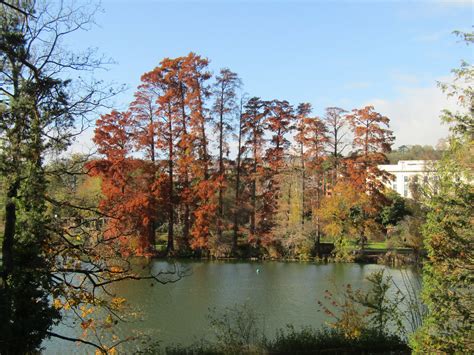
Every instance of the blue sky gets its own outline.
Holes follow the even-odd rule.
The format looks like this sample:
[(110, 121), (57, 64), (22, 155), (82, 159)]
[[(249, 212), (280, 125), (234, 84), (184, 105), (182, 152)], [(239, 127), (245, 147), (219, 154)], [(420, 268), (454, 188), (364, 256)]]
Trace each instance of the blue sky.
[[(321, 114), (326, 106), (339, 106), (348, 109), (374, 103), (376, 110), (390, 117), (397, 137), (396, 144), (434, 144), (447, 133), (446, 127), (440, 127), (438, 115), (441, 108), (453, 106), (436, 87), (436, 80), (448, 80), (451, 69), (458, 66), (461, 59), (472, 60), (473, 50), (461, 43), (450, 33), (454, 30), (469, 30), (473, 23), (473, 6), (470, 2), (456, 1), (443, 2), (437, 1), (300, 1), (196, 1), (102, 0), (103, 12), (96, 16), (97, 25), (87, 32), (75, 35), (68, 44), (74, 48), (95, 47), (118, 62), (109, 71), (98, 73), (104, 79), (127, 84), (131, 89), (117, 99), (117, 106), (122, 109), (128, 104), (141, 75), (155, 67), (162, 58), (184, 55), (192, 51), (211, 59), (211, 68), (215, 73), (222, 67), (228, 67), (240, 75), (247, 93), (267, 99), (286, 99), (295, 104), (305, 101), (313, 103), (315, 114)], [(89, 138), (86, 134), (80, 143), (87, 143)]]

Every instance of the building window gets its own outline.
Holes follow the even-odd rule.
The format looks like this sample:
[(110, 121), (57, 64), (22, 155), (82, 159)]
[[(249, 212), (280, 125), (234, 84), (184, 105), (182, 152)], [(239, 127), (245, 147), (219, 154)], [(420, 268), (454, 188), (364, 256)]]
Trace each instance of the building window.
[(408, 176), (404, 176), (404, 189), (403, 193), (404, 197), (407, 197), (408, 195), (409, 182), (409, 178)]

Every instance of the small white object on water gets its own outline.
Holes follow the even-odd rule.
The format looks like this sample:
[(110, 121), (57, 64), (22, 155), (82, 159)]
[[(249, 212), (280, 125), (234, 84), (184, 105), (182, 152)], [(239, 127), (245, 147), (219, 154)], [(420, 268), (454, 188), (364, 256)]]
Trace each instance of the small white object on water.
[(256, 271), (257, 274), (260, 273), (260, 269), (257, 268)]

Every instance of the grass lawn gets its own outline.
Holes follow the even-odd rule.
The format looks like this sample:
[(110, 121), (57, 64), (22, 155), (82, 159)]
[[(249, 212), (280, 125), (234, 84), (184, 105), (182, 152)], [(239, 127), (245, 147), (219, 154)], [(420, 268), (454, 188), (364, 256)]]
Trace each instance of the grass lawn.
[(369, 242), (367, 245), (367, 249), (374, 249), (376, 250), (387, 249), (387, 245), (385, 241), (381, 242)]
[[(381, 251), (388, 250), (387, 241), (379, 241), (377, 242), (368, 242), (365, 248), (367, 250)], [(157, 235), (156, 250), (161, 251), (167, 250), (166, 249), (167, 237), (167, 233), (161, 233)], [(348, 250), (354, 249), (358, 249), (358, 247), (354, 241), (350, 241), (347, 247)], [(321, 238), (321, 243), (334, 243), (333, 239), (329, 238)], [(411, 248), (401, 247), (396, 247), (392, 249), (399, 250), (408, 250)]]

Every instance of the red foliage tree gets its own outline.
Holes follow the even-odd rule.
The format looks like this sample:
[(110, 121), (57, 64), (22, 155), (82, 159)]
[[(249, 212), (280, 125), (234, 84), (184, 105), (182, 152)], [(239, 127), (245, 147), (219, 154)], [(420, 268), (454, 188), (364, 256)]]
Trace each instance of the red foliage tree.
[(265, 165), (263, 169), (263, 175), (264, 185), (262, 191), (262, 205), (259, 214), (259, 220), (258, 231), (261, 236), (263, 245), (268, 246), (275, 242), (272, 230), (276, 223), (275, 217), (278, 207), (278, 203), (280, 192), (280, 173), (286, 164), (285, 159), (286, 152), (291, 144), (286, 136), (294, 127), (294, 111), (292, 106), (286, 101), (273, 100), (268, 106), (269, 111), (266, 120), (265, 128), (270, 134), (269, 146), (266, 150), (265, 155)]
[[(192, 53), (184, 57), (164, 58), (158, 67), (142, 76), (142, 83), (136, 95), (136, 101), (131, 105), (138, 122), (143, 121), (150, 127), (150, 118), (153, 116), (159, 118), (156, 122), (156, 131), (151, 129), (138, 136), (151, 147), (153, 142), (161, 154), (166, 157), (166, 182), (167, 188), (161, 190), (165, 192), (162, 197), (166, 207), (168, 223), (168, 252), (174, 251), (174, 226), (176, 222), (176, 210), (181, 210), (180, 217), (183, 227), (181, 242), (183, 247), (190, 245), (204, 247), (203, 240), (209, 236), (201, 235), (203, 231), (209, 232), (212, 219), (203, 217), (210, 214), (199, 212), (199, 209), (210, 210), (212, 205), (209, 199), (215, 189), (210, 181), (215, 179), (209, 175), (210, 158), (206, 128), (210, 119), (209, 111), (205, 105), (210, 93), (209, 85), (205, 82), (212, 76), (207, 70), (208, 60)], [(191, 237), (200, 239), (199, 243), (190, 242)], [(138, 124), (138, 130), (145, 132)], [(204, 223), (208, 226), (200, 225)]]
[(382, 164), (387, 162), (386, 153), (390, 152), (394, 139), (392, 132), (388, 129), (389, 125), (389, 118), (374, 111), (373, 106), (367, 106), (361, 109), (354, 109), (351, 114), (346, 116), (352, 128), (354, 137), (353, 142), (353, 147), (355, 150), (355, 154), (346, 160), (347, 172), (350, 182), (358, 189), (370, 194), (376, 202), (384, 202), (383, 192), (384, 188), (383, 183), (391, 178), (391, 174), (379, 169), (377, 164)]
[(191, 232), (192, 238), (190, 242), (191, 249), (203, 251), (209, 248), (209, 238), (212, 233), (212, 229), (213, 221), (215, 220), (218, 207), (216, 199), (216, 188), (214, 180), (202, 180), (197, 183), (195, 190), (196, 197), (199, 201), (199, 205), (194, 211), (194, 223)]
[(246, 146), (243, 143), (245, 126), (244, 125), (244, 113), (243, 109), (245, 104), (246, 98), (242, 96), (240, 100), (239, 115), (238, 123), (237, 144), (237, 154), (235, 168), (235, 196), (233, 216), (233, 227), (232, 250), (232, 254), (236, 255), (235, 254), (237, 250), (237, 244), (239, 229), (239, 213), (243, 210), (244, 204), (242, 200), (242, 189), (241, 185), (242, 167), (242, 159), (246, 150)]
[(187, 244), (190, 236), (193, 196), (191, 183), (192, 179), (192, 167), (195, 160), (194, 149), (195, 136), (191, 130), (192, 122), (188, 103), (192, 101), (188, 96), (190, 90), (189, 85), (192, 80), (187, 56), (176, 58), (166, 58), (161, 61), (159, 66), (142, 76), (142, 81), (157, 93), (156, 101), (158, 105), (157, 110), (161, 120), (160, 125), (160, 134), (157, 141), (157, 145), (167, 158), (167, 188), (166, 200), (168, 220), (168, 239), (167, 250), (171, 253), (174, 249), (174, 226), (176, 222), (176, 210), (181, 211), (180, 218), (183, 225), (182, 243)]
[(245, 138), (245, 144), (252, 155), (250, 173), (248, 177), (250, 186), (250, 220), (249, 241), (259, 243), (256, 233), (257, 217), (257, 188), (259, 177), (262, 171), (262, 164), (263, 152), (265, 141), (264, 137), (266, 117), (268, 113), (268, 104), (257, 97), (253, 97), (246, 102), (245, 109), (242, 115), (242, 132)]
[(145, 150), (145, 157), (154, 162), (156, 161), (157, 150), (156, 148), (160, 126), (157, 101), (158, 95), (157, 88), (145, 82), (140, 85), (134, 95), (135, 99), (130, 106), (130, 111), (132, 115), (132, 121), (131, 121), (133, 137), (138, 151)]
[[(138, 152), (144, 152), (144, 156), (147, 160), (142, 163), (147, 164), (149, 184), (149, 194), (153, 194), (152, 190), (161, 188), (154, 181), (159, 175), (159, 167), (156, 161), (157, 157), (157, 145), (160, 128), (159, 114), (157, 102), (157, 93), (155, 88), (147, 83), (144, 83), (140, 85), (135, 93), (135, 99), (130, 106), (130, 111), (132, 115), (132, 136), (135, 143), (135, 147)], [(150, 223), (150, 244), (156, 245), (155, 234), (156, 225), (154, 220), (159, 216), (155, 216)], [(162, 197), (167, 195), (160, 194)]]
[(184, 60), (183, 71), (184, 82), (187, 88), (186, 101), (190, 115), (190, 134), (193, 139), (192, 148), (195, 151), (194, 158), (190, 165), (192, 170), (193, 182), (191, 189), (193, 200), (193, 223), (191, 231), (191, 236), (190, 245), (192, 249), (208, 249), (209, 238), (215, 228), (216, 222), (215, 216), (217, 208), (215, 198), (219, 183), (218, 175), (209, 173), (209, 168), (211, 161), (211, 157), (209, 153), (209, 141), (206, 130), (211, 118), (205, 101), (210, 97), (211, 91), (207, 82), (211, 77), (211, 73), (207, 70), (208, 64), (208, 60), (191, 52)]
[(161, 153), (166, 157), (167, 191), (165, 198), (168, 223), (168, 235), (167, 252), (173, 252), (175, 245), (174, 226), (177, 221), (176, 210), (181, 211), (180, 218), (183, 225), (182, 241), (186, 244), (189, 240), (189, 233), (191, 226), (191, 207), (192, 203), (191, 178), (191, 166), (194, 160), (194, 138), (190, 131), (191, 120), (187, 97), (189, 89), (187, 84), (190, 80), (185, 57), (166, 58), (161, 61), (158, 67), (142, 76), (142, 81), (146, 90), (151, 90), (156, 94), (157, 112), (160, 118), (160, 127), (157, 139), (157, 146)]
[(98, 147), (98, 152), (104, 155), (105, 159), (93, 161), (87, 165), (93, 175), (101, 176), (102, 182), (102, 191), (104, 198), (100, 203), (99, 207), (108, 217), (107, 229), (105, 235), (110, 241), (119, 240), (122, 246), (122, 253), (127, 254), (143, 255), (153, 251), (154, 233), (152, 229), (154, 219), (156, 215), (156, 197), (150, 187), (154, 180), (154, 173), (149, 164), (145, 164), (143, 160), (134, 159), (129, 156), (132, 146), (131, 131), (132, 121), (130, 112), (121, 112), (113, 111), (97, 120), (94, 141)]
[(329, 107), (326, 108), (323, 120), (327, 126), (329, 139), (328, 142), (328, 151), (331, 157), (332, 173), (332, 185), (334, 186), (337, 182), (340, 173), (340, 162), (343, 158), (343, 153), (349, 144), (346, 140), (347, 132), (347, 119), (344, 114), (348, 111), (338, 107)]
[(185, 103), (188, 106), (191, 132), (195, 140), (194, 147), (197, 151), (197, 159), (196, 164), (200, 169), (200, 174), (202, 179), (207, 180), (209, 176), (210, 155), (208, 150), (209, 146), (206, 128), (211, 119), (209, 111), (206, 107), (206, 101), (211, 95), (209, 84), (206, 82), (211, 78), (211, 74), (208, 70), (208, 60), (191, 52), (184, 58), (181, 73), (186, 92)]
[(301, 165), (301, 225), (304, 225), (305, 221), (306, 211), (306, 197), (305, 199), (306, 191), (306, 176), (307, 144), (307, 134), (308, 127), (307, 125), (308, 117), (312, 110), (311, 103), (302, 103), (298, 105), (296, 112), (296, 134), (294, 138), (297, 144), (297, 148)]
[(215, 130), (218, 135), (218, 194), (217, 239), (222, 240), (222, 232), (224, 225), (224, 209), (223, 196), (227, 181), (227, 177), (225, 171), (224, 155), (228, 155), (229, 148), (226, 139), (227, 135), (232, 131), (231, 114), (235, 112), (236, 108), (236, 90), (240, 85), (240, 80), (236, 74), (227, 68), (223, 68), (220, 72), (213, 87), (214, 100), (213, 111), (216, 117)]
[(306, 153), (307, 158), (308, 168), (320, 174), (322, 169), (322, 163), (326, 156), (326, 152), (329, 140), (328, 134), (328, 130), (326, 124), (318, 117), (308, 117), (306, 120), (306, 129), (305, 144), (307, 148)]
[(311, 176), (311, 182), (308, 190), (310, 197), (310, 201), (312, 217), (316, 228), (316, 248), (319, 255), (320, 251), (320, 241), (321, 233), (320, 218), (319, 213), (313, 214), (313, 211), (318, 211), (320, 207), (321, 201), (324, 195), (325, 185), (324, 176), (325, 172), (323, 166), (324, 161), (327, 159), (326, 152), (329, 140), (327, 127), (324, 121), (317, 117), (308, 117), (306, 121), (307, 130), (307, 134), (305, 137), (305, 141), (307, 148), (306, 152), (307, 156), (308, 166)]
[[(329, 141), (328, 130), (324, 121), (317, 117), (309, 117), (310, 112), (310, 108), (309, 104), (300, 104), (297, 111), (297, 133), (295, 139), (299, 146), (303, 174), (302, 189), (302, 223), (304, 223), (304, 217), (307, 211), (311, 215), (316, 226), (316, 247), (319, 253), (320, 237), (320, 219), (318, 213), (314, 215), (313, 212), (318, 210), (320, 206), (320, 202), (324, 194), (324, 175), (323, 162), (327, 159), (326, 152)], [(309, 209), (305, 206), (309, 203)], [(307, 200), (304, 196), (308, 195)], [(309, 180), (307, 183), (305, 177)]]

